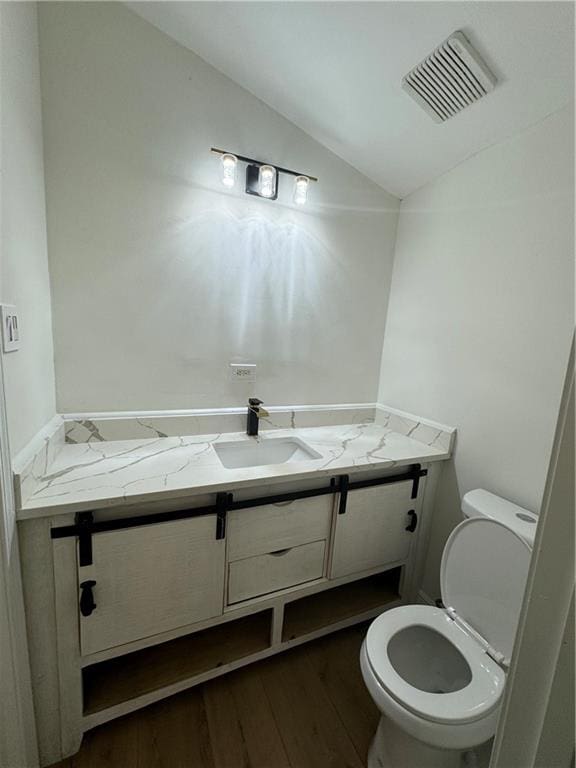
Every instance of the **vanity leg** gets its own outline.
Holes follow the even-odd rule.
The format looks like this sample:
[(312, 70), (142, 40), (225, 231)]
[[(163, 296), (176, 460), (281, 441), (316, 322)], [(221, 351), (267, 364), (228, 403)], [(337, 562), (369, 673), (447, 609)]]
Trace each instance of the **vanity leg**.
[[(58, 636), (57, 619), (58, 613), (55, 583), (55, 567), (49, 520), (35, 519), (18, 523), (21, 560), (23, 564), (22, 576), (26, 615), (28, 642), (40, 766), (47, 766), (73, 754), (79, 749), (82, 738), (82, 703), (79, 649), (68, 649), (63, 635)], [(73, 610), (77, 612), (75, 580), (76, 568), (74, 542), (70, 540), (65, 565), (74, 593), (72, 598)], [(69, 607), (69, 620), (59, 632), (69, 631), (68, 645), (77, 641), (78, 632), (77, 621), (71, 627)], [(66, 703), (66, 695), (70, 695), (70, 701)], [(67, 649), (70, 655), (64, 659)], [(77, 715), (70, 718), (75, 710)]]
[(273, 609), (271, 635), (271, 644), (272, 646), (280, 644), (282, 640), (283, 609), (283, 605), (279, 604), (276, 604)]
[(40, 765), (47, 765), (62, 759), (60, 725), (59, 692), (53, 564), (49, 521), (41, 519), (23, 521), (18, 524), (23, 584), (32, 685)]
[(81, 658), (79, 645), (77, 569), (76, 560), (76, 541), (73, 537), (66, 539), (55, 539), (53, 543), (56, 604), (56, 619), (58, 631), (58, 666), (60, 695), (61, 739), (63, 756), (69, 756), (76, 753), (80, 748), (83, 732), (83, 700)]

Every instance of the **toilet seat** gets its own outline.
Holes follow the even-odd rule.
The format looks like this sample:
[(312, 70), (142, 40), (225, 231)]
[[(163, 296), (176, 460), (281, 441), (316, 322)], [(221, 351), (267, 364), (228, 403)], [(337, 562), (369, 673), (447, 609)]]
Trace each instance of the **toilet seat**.
[[(381, 615), (371, 624), (366, 637), (366, 652), (371, 669), (382, 687), (402, 706), (416, 715), (432, 722), (455, 724), (470, 722), (483, 718), (499, 705), (505, 682), (505, 673), (484, 651), (481, 646), (456, 623), (445, 611), (427, 606), (410, 605), (393, 609)], [(440, 634), (459, 651), (468, 664), (472, 677), (469, 683), (459, 690), (448, 693), (429, 693), (413, 686), (398, 673), (391, 662), (388, 653), (388, 643), (399, 632), (412, 626), (423, 626)]]

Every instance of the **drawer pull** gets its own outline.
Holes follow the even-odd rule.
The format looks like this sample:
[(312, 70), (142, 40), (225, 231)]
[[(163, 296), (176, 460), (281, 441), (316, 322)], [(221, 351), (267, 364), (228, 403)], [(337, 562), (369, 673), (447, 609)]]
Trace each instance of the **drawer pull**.
[(275, 557), (284, 555), (289, 552), (294, 548), (291, 547), (289, 548), (281, 549), (268, 553), (270, 555)]

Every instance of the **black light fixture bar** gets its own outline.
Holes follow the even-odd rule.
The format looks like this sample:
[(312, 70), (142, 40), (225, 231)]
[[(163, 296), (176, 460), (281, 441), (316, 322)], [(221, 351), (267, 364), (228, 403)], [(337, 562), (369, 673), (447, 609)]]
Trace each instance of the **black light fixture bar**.
[(277, 166), (271, 163), (240, 155), (230, 151), (218, 149), (213, 147), (210, 151), (214, 154), (221, 156), (227, 154), (233, 155), (240, 161), (259, 166), (266, 165), (270, 165), (275, 168), (277, 172), (297, 177), (298, 176), (303, 176), (313, 182), (317, 182), (318, 178), (308, 174)]

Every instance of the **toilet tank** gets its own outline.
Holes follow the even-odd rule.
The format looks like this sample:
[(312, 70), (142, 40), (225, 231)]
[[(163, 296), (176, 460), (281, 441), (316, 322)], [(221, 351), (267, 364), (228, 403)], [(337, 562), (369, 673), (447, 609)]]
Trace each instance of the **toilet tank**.
[(465, 494), (462, 501), (462, 512), (466, 518), (481, 517), (491, 518), (505, 525), (513, 530), (525, 540), (529, 546), (533, 547), (538, 519), (537, 515), (503, 498), (482, 489), (476, 489)]

